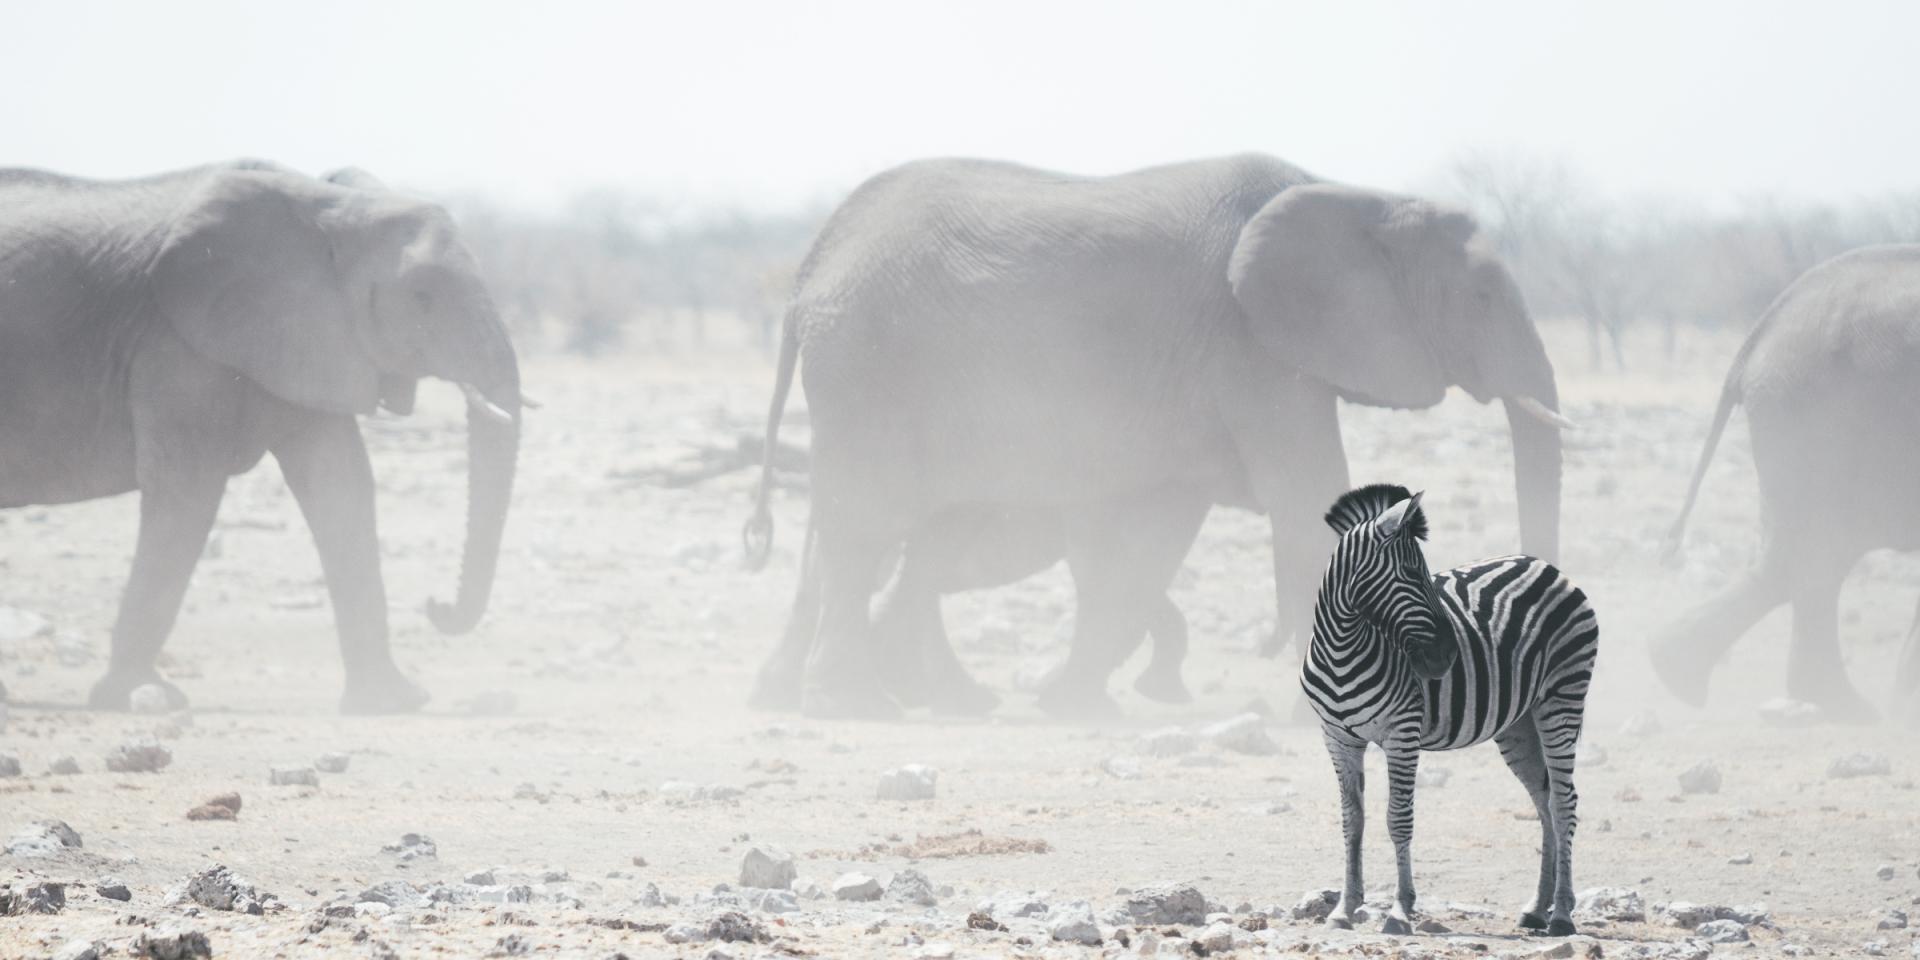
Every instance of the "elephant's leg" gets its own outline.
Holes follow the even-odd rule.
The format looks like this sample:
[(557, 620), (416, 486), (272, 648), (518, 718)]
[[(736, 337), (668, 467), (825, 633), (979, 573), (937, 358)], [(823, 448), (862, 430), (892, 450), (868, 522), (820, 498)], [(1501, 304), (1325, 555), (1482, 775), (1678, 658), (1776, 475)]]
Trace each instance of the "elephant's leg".
[(806, 716), (829, 718), (894, 719), (901, 709), (885, 692), (874, 664), (872, 631), (869, 612), (876, 571), (889, 546), (888, 541), (849, 523), (822, 520), (817, 527), (814, 557), (818, 565), (821, 613), (818, 628), (806, 666), (801, 709)]
[(801, 693), (808, 657), (811, 652), (820, 617), (820, 587), (813, 526), (810, 522), (803, 541), (798, 587), (782, 636), (776, 647), (759, 668), (749, 700), (750, 707), (761, 710), (796, 711), (801, 708)]
[(1656, 675), (1669, 692), (1684, 702), (1697, 707), (1706, 705), (1710, 675), (1730, 647), (1766, 614), (1788, 600), (1788, 574), (1779, 550), (1770, 545), (1760, 562), (1714, 598), (1686, 613), (1681, 619), (1655, 637), (1649, 649)]
[(331, 600), (345, 672), (345, 690), (341, 702), (341, 712), (355, 714), (386, 714), (415, 711), (428, 700), (427, 694), (404, 676), (392, 659), (376, 519), (375, 494), (371, 466), (356, 421), (348, 415), (316, 415), (305, 420), (269, 445), (314, 537)]
[(1134, 683), (1136, 691), (1147, 698), (1160, 702), (1174, 704), (1190, 703), (1194, 699), (1181, 677), (1181, 668), (1189, 646), (1188, 624), (1184, 615), (1170, 597), (1163, 594), (1149, 605), (1144, 625), (1152, 640), (1152, 659)]
[(999, 696), (977, 682), (959, 661), (944, 627), (938, 592), (914, 569), (911, 551), (898, 576), (878, 601), (873, 626), (875, 654), (886, 690), (903, 706), (928, 706), (936, 713), (959, 716), (982, 716), (998, 705)]
[(139, 534), (132, 568), (113, 629), (108, 673), (93, 686), (88, 703), (95, 709), (125, 710), (133, 688), (154, 683), (166, 691), (170, 707), (185, 707), (185, 695), (161, 678), (155, 666), (158, 655), (173, 627), (187, 587), (204, 548), (225, 489), (225, 477), (221, 473), (203, 470), (180, 475), (156, 477), (141, 493)]
[(1787, 672), (1789, 696), (1820, 706), (1825, 719), (1846, 723), (1871, 723), (1878, 720), (1878, 712), (1848, 679), (1838, 643), (1838, 602), (1842, 584), (1856, 557), (1841, 558), (1843, 554), (1824, 552), (1811, 556), (1795, 578), (1792, 587), (1793, 620)]
[(1914, 619), (1905, 642), (1896, 671), (1892, 695), (1893, 709), (1911, 726), (1920, 726), (1920, 607), (1917, 606)]

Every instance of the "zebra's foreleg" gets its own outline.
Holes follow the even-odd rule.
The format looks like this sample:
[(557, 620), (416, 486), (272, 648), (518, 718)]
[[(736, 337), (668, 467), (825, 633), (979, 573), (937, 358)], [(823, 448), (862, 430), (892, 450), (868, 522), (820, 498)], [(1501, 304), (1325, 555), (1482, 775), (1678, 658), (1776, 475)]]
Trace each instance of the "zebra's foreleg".
[(1540, 872), (1535, 897), (1519, 920), (1519, 926), (1531, 930), (1547, 930), (1556, 887), (1558, 842), (1549, 792), (1549, 779), (1538, 731), (1531, 716), (1523, 716), (1494, 738), (1503, 758), (1516, 777), (1526, 789), (1534, 804), (1542, 832)]
[(1388, 819), (1389, 833), (1395, 849), (1397, 872), (1396, 903), (1383, 923), (1382, 932), (1392, 935), (1410, 935), (1416, 897), (1411, 866), (1411, 844), (1414, 816), (1414, 790), (1419, 754), (1416, 730), (1414, 738), (1394, 741), (1386, 746), (1389, 783)]
[(1335, 770), (1341, 797), (1342, 823), (1346, 857), (1343, 893), (1339, 903), (1327, 919), (1328, 926), (1340, 929), (1352, 929), (1354, 913), (1364, 905), (1364, 889), (1362, 855), (1362, 841), (1364, 830), (1364, 767), (1365, 743), (1351, 744), (1336, 738), (1331, 730), (1323, 730)]

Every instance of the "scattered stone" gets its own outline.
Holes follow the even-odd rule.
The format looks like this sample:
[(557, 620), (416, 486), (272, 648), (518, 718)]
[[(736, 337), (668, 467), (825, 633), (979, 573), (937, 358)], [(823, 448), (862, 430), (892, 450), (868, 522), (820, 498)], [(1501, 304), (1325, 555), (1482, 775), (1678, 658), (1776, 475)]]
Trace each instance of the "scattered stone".
[(1767, 700), (1759, 706), (1758, 713), (1764, 725), (1777, 728), (1799, 728), (1815, 725), (1821, 721), (1821, 709), (1814, 704), (1783, 697)]
[(113, 876), (103, 876), (96, 879), (94, 887), (95, 893), (102, 898), (123, 902), (129, 902), (132, 898), (131, 890), (124, 882)]
[(1008, 928), (999, 922), (989, 913), (975, 911), (968, 915), (966, 925), (969, 929), (993, 932), (1003, 932)]
[(796, 897), (809, 900), (819, 900), (827, 897), (829, 892), (818, 880), (810, 877), (795, 878), (789, 889)]
[(26, 914), (56, 914), (62, 911), (66, 905), (65, 884), (57, 882), (39, 882), (16, 888), (10, 885), (0, 887), (0, 916), (18, 916)]
[(1869, 956), (1877, 957), (1886, 955), (1889, 945), (1886, 940), (1871, 940), (1861, 943), (1861, 951)]
[(1148, 732), (1140, 737), (1137, 743), (1139, 753), (1154, 757), (1173, 757), (1189, 753), (1196, 749), (1198, 741), (1194, 735), (1179, 727), (1167, 727)]
[(1722, 776), (1718, 767), (1711, 761), (1701, 761), (1685, 771), (1679, 777), (1679, 784), (1682, 794), (1717, 794), (1722, 786)]
[(55, 775), (75, 775), (81, 773), (81, 769), (76, 758), (71, 755), (62, 755), (54, 759), (49, 766), (49, 773)]
[(938, 774), (936, 769), (920, 764), (909, 764), (887, 772), (880, 778), (877, 789), (877, 798), (883, 800), (908, 801), (912, 800), (931, 799), (935, 796)]
[(409, 909), (421, 907), (430, 902), (430, 898), (411, 884), (401, 880), (387, 880), (373, 885), (356, 896), (354, 904), (379, 904), (392, 909)]
[(343, 753), (331, 752), (323, 754), (316, 758), (314, 765), (318, 771), (333, 774), (346, 773), (350, 763), (349, 756)]
[(909, 868), (896, 873), (890, 880), (885, 890), (885, 895), (888, 900), (926, 907), (936, 906), (938, 902), (933, 886), (926, 876), (917, 870)]
[(779, 848), (755, 846), (747, 851), (743, 859), (739, 877), (739, 885), (746, 888), (790, 889), (798, 876), (794, 856)]
[(1727, 862), (1730, 865), (1744, 866), (1753, 864), (1753, 856), (1749, 853), (1742, 853), (1730, 857)]
[(1575, 952), (1572, 943), (1564, 940), (1543, 948), (1531, 955), (1540, 960), (1569, 960), (1575, 956)]
[(1432, 935), (1445, 935), (1453, 932), (1449, 927), (1431, 918), (1427, 918), (1419, 921), (1414, 928), (1417, 932)]
[(1234, 949), (1234, 927), (1224, 922), (1213, 922), (1193, 936), (1192, 942), (1207, 954), (1221, 953)]
[(1705, 922), (1694, 928), (1695, 934), (1713, 944), (1721, 944), (1746, 942), (1751, 939), (1744, 924), (1728, 919), (1719, 919)]
[(143, 932), (128, 947), (130, 956), (144, 960), (209, 960), (214, 956), (207, 935), (199, 931), (188, 930), (159, 933)]
[(170, 711), (169, 700), (166, 690), (158, 684), (149, 683), (134, 688), (129, 695), (129, 708), (132, 713), (140, 715), (162, 715)]
[(884, 890), (877, 879), (861, 873), (846, 873), (835, 880), (832, 886), (832, 892), (835, 899), (843, 901), (870, 901), (879, 900)]
[(242, 807), (242, 799), (238, 793), (228, 792), (214, 797), (188, 811), (186, 816), (189, 821), (235, 820)]
[(255, 915), (262, 915), (268, 902), (278, 898), (258, 890), (248, 881), (235, 875), (225, 865), (216, 865), (189, 878), (182, 889), (168, 896), (168, 901), (188, 900), (211, 909)]
[(1582, 891), (1577, 895), (1574, 916), (1577, 920), (1586, 921), (1600, 920), (1611, 922), (1645, 922), (1647, 915), (1644, 900), (1638, 891), (1622, 887), (1596, 887)]
[(276, 766), (269, 769), (269, 784), (275, 786), (304, 786), (319, 787), (318, 773), (311, 767), (291, 766)]
[(976, 905), (975, 912), (1003, 921), (1009, 919), (1043, 917), (1052, 910), (1043, 895), (1003, 890)]
[(488, 956), (523, 956), (532, 952), (532, 944), (522, 935), (514, 933), (499, 937)]
[(74, 939), (64, 945), (52, 955), (52, 960), (99, 960), (100, 954), (99, 944), (94, 941), (83, 939)]
[(1289, 914), (1291, 920), (1320, 922), (1330, 916), (1339, 903), (1341, 892), (1334, 888), (1325, 888), (1306, 893), (1291, 910)]
[(437, 846), (431, 838), (425, 835), (416, 833), (404, 833), (397, 843), (382, 845), (382, 852), (395, 854), (399, 861), (405, 862), (426, 858), (437, 858)]
[(1138, 780), (1142, 778), (1142, 769), (1138, 761), (1131, 757), (1123, 756), (1113, 756), (1102, 761), (1101, 766), (1102, 771), (1116, 779), (1125, 781)]
[(1197, 925), (1205, 923), (1209, 912), (1205, 897), (1191, 884), (1162, 884), (1135, 890), (1117, 910), (1127, 922), (1137, 925), (1161, 925), (1170, 924)]
[(1097, 947), (1103, 940), (1099, 927), (1095, 921), (1090, 906), (1083, 900), (1066, 905), (1058, 910), (1048, 926), (1049, 935), (1053, 940)]
[(1897, 909), (1888, 909), (1877, 921), (1876, 928), (1881, 930), (1904, 929), (1909, 926), (1909, 918), (1907, 912)]
[(0, 754), (0, 779), (14, 778), (22, 775), (22, 767), (17, 757), (9, 754)]
[(82, 839), (76, 831), (63, 821), (50, 819), (34, 822), (22, 828), (7, 842), (6, 853), (18, 857), (31, 857), (50, 856), (70, 848), (77, 849), (83, 846)]
[(771, 937), (763, 926), (745, 914), (732, 911), (715, 914), (706, 924), (705, 933), (707, 939), (728, 942), (762, 943), (770, 941)]
[(10, 643), (44, 635), (52, 632), (52, 625), (46, 618), (34, 612), (15, 607), (0, 605), (0, 643)]
[(1278, 748), (1268, 735), (1265, 728), (1265, 721), (1258, 713), (1248, 712), (1203, 728), (1200, 732), (1201, 738), (1222, 749), (1254, 756), (1269, 756), (1278, 752)]
[(168, 748), (151, 739), (123, 743), (106, 757), (106, 768), (111, 772), (137, 773), (142, 772), (156, 772), (171, 764), (172, 754)]
[(1445, 767), (1426, 765), (1421, 765), (1416, 770), (1416, 785), (1426, 787), (1444, 787), (1451, 778), (1451, 771)]
[(1897, 874), (1896, 868), (1890, 864), (1881, 864), (1876, 871), (1876, 877), (1881, 880), (1886, 881), (1893, 880)]
[(1891, 766), (1887, 757), (1883, 755), (1864, 753), (1854, 753), (1835, 758), (1828, 766), (1826, 774), (1829, 779), (1847, 779), (1870, 776), (1886, 776), (1891, 774)]

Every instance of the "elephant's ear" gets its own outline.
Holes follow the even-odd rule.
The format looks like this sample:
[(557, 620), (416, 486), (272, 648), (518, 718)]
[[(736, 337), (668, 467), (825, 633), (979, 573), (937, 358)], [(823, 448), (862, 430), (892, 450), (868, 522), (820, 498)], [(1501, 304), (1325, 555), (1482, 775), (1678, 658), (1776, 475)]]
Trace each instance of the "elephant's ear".
[(346, 413), (371, 413), (378, 395), (378, 372), (362, 346), (359, 328), (364, 321), (365, 306), (354, 302), (339, 273), (333, 240), (321, 226), (330, 189), (295, 175), (253, 171), (224, 171), (210, 176), (182, 208), (153, 267), (151, 279), (157, 307), (180, 336), (199, 353), (238, 372), (275, 395), (300, 406)]
[(1233, 293), (1252, 324), (1256, 337), (1294, 367), (1330, 383), (1348, 399), (1395, 407), (1428, 407), (1441, 400), (1449, 383), (1428, 338), (1438, 331), (1422, 330), (1423, 317), (1415, 298), (1427, 293), (1421, 276), (1416, 232), (1447, 228), (1424, 215), (1433, 209), (1418, 201), (1335, 184), (1311, 184), (1289, 188), (1267, 203), (1242, 229), (1228, 273)]

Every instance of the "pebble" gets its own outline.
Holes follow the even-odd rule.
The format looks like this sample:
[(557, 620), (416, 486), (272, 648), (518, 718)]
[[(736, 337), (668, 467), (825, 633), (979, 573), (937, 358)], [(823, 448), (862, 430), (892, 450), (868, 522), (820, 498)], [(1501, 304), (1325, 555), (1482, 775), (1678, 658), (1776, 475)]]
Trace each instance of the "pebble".
[(799, 877), (794, 880), (790, 886), (790, 890), (798, 898), (810, 900), (819, 900), (827, 897), (830, 893), (818, 880), (810, 877)]
[(133, 898), (130, 888), (122, 881), (115, 877), (109, 876), (103, 876), (95, 880), (94, 889), (96, 894), (105, 899), (127, 902)]
[(1682, 794), (1717, 794), (1722, 787), (1722, 775), (1718, 767), (1711, 761), (1701, 761), (1679, 775), (1679, 784)]
[(22, 767), (17, 757), (9, 754), (0, 754), (0, 779), (18, 777), (22, 775)]
[(1051, 910), (1043, 894), (1003, 890), (977, 904), (974, 913), (997, 920), (1046, 916)]
[(920, 764), (909, 764), (887, 772), (880, 778), (876, 792), (877, 799), (902, 801), (930, 799), (935, 796), (939, 770)]
[(1198, 740), (1193, 734), (1179, 727), (1165, 727), (1147, 733), (1141, 736), (1137, 742), (1138, 752), (1151, 757), (1174, 757), (1189, 753), (1197, 748)]
[(242, 807), (242, 799), (238, 793), (229, 792), (214, 797), (188, 811), (186, 817), (189, 821), (235, 820)]
[(49, 766), (49, 773), (53, 775), (75, 775), (81, 773), (81, 769), (76, 758), (71, 755), (62, 755), (54, 759)]
[(1640, 893), (1629, 888), (1619, 887), (1596, 887), (1582, 891), (1576, 896), (1575, 918), (1583, 920), (1602, 920), (1610, 922), (1644, 922), (1647, 914), (1644, 901)]
[(748, 850), (743, 859), (739, 876), (739, 885), (747, 888), (790, 889), (798, 877), (794, 856), (779, 848), (757, 846)]
[(1694, 928), (1695, 934), (1714, 944), (1721, 944), (1745, 942), (1750, 939), (1747, 929), (1743, 924), (1731, 919), (1719, 919), (1705, 922)]
[(1881, 864), (1876, 871), (1876, 877), (1881, 880), (1886, 881), (1893, 880), (1897, 874), (1896, 868), (1890, 864)]
[(34, 612), (15, 607), (0, 605), (0, 643), (10, 643), (43, 635), (52, 632), (52, 625), (46, 618)]
[(187, 930), (163, 932), (143, 932), (133, 940), (128, 949), (131, 956), (145, 960), (209, 960), (214, 956), (207, 935), (199, 931)]
[(1813, 704), (1784, 697), (1770, 699), (1759, 706), (1758, 713), (1764, 725), (1779, 728), (1800, 728), (1814, 725), (1820, 722), (1822, 715), (1819, 707)]
[(146, 739), (123, 744), (107, 755), (105, 761), (107, 770), (114, 772), (157, 772), (170, 764), (173, 758), (170, 750), (152, 739)]
[(708, 920), (705, 931), (708, 939), (726, 942), (765, 942), (771, 939), (767, 931), (759, 923), (743, 913), (728, 911), (717, 914)]
[(21, 858), (48, 856), (60, 853), (64, 849), (78, 849), (83, 847), (82, 837), (71, 827), (61, 820), (42, 820), (30, 824), (20, 830), (8, 841), (5, 850), (10, 855)]
[(1891, 772), (1891, 766), (1887, 757), (1883, 755), (1863, 753), (1854, 753), (1835, 758), (1828, 766), (1826, 774), (1829, 779), (1847, 779), (1870, 776), (1888, 776)]
[(431, 838), (423, 834), (413, 833), (404, 833), (397, 843), (382, 845), (382, 852), (395, 854), (399, 861), (406, 862), (426, 858), (437, 858), (437, 846)]
[(1209, 954), (1226, 952), (1233, 949), (1235, 928), (1227, 923), (1214, 921), (1196, 934), (1191, 940)]
[(1191, 884), (1161, 884), (1135, 890), (1117, 910), (1126, 922), (1138, 925), (1156, 925), (1173, 924), (1196, 925), (1205, 923), (1209, 911), (1205, 897)]
[(877, 879), (861, 873), (846, 873), (835, 880), (832, 886), (832, 894), (839, 901), (870, 901), (879, 900), (884, 890)]
[(1875, 927), (1881, 930), (1904, 929), (1908, 927), (1909, 919), (1907, 912), (1897, 909), (1890, 909), (1880, 916)]
[(275, 786), (306, 786), (319, 787), (318, 773), (312, 767), (296, 766), (276, 766), (269, 769), (269, 784)]
[(1306, 892), (1289, 913), (1290, 919), (1297, 921), (1324, 921), (1338, 905), (1341, 893), (1337, 888), (1324, 888), (1319, 890)]
[(188, 878), (183, 887), (169, 893), (167, 901), (171, 903), (188, 900), (211, 909), (256, 915), (263, 914), (267, 902), (276, 899), (273, 895), (259, 891), (251, 882), (233, 874), (225, 865), (216, 865)]
[(479, 886), (491, 886), (496, 884), (495, 874), (492, 869), (483, 869), (469, 872), (463, 876), (463, 882), (470, 885)]
[(1743, 866), (1753, 864), (1753, 858), (1751, 853), (1742, 853), (1730, 857), (1727, 862), (1730, 865), (1736, 865)]
[(150, 683), (134, 688), (129, 695), (129, 708), (132, 713), (140, 715), (163, 715), (169, 711), (169, 698), (164, 688), (157, 684)]
[(57, 882), (39, 882), (16, 889), (10, 886), (0, 886), (0, 916), (17, 916), (25, 914), (58, 914), (66, 905), (65, 884)]
[(68, 942), (52, 955), (52, 960), (99, 960), (100, 954), (99, 945), (94, 941), (83, 939), (75, 939)]
[(341, 753), (325, 753), (316, 758), (314, 766), (318, 771), (333, 774), (343, 773), (347, 771), (350, 761), (348, 755)]
[(938, 902), (933, 886), (926, 876), (916, 869), (909, 868), (896, 873), (890, 880), (885, 890), (885, 895), (888, 900), (926, 907), (936, 906)]
[(1278, 752), (1278, 748), (1266, 732), (1264, 719), (1258, 713), (1248, 712), (1203, 728), (1200, 732), (1201, 738), (1222, 749), (1253, 756), (1269, 756)]
[(1094, 919), (1090, 905), (1083, 901), (1077, 901), (1064, 906), (1056, 912), (1048, 926), (1048, 933), (1053, 940), (1090, 946), (1098, 946), (1104, 941), (1098, 925)]
[(1870, 940), (1862, 943), (1861, 948), (1862, 952), (1869, 956), (1885, 956), (1889, 945), (1886, 940)]

